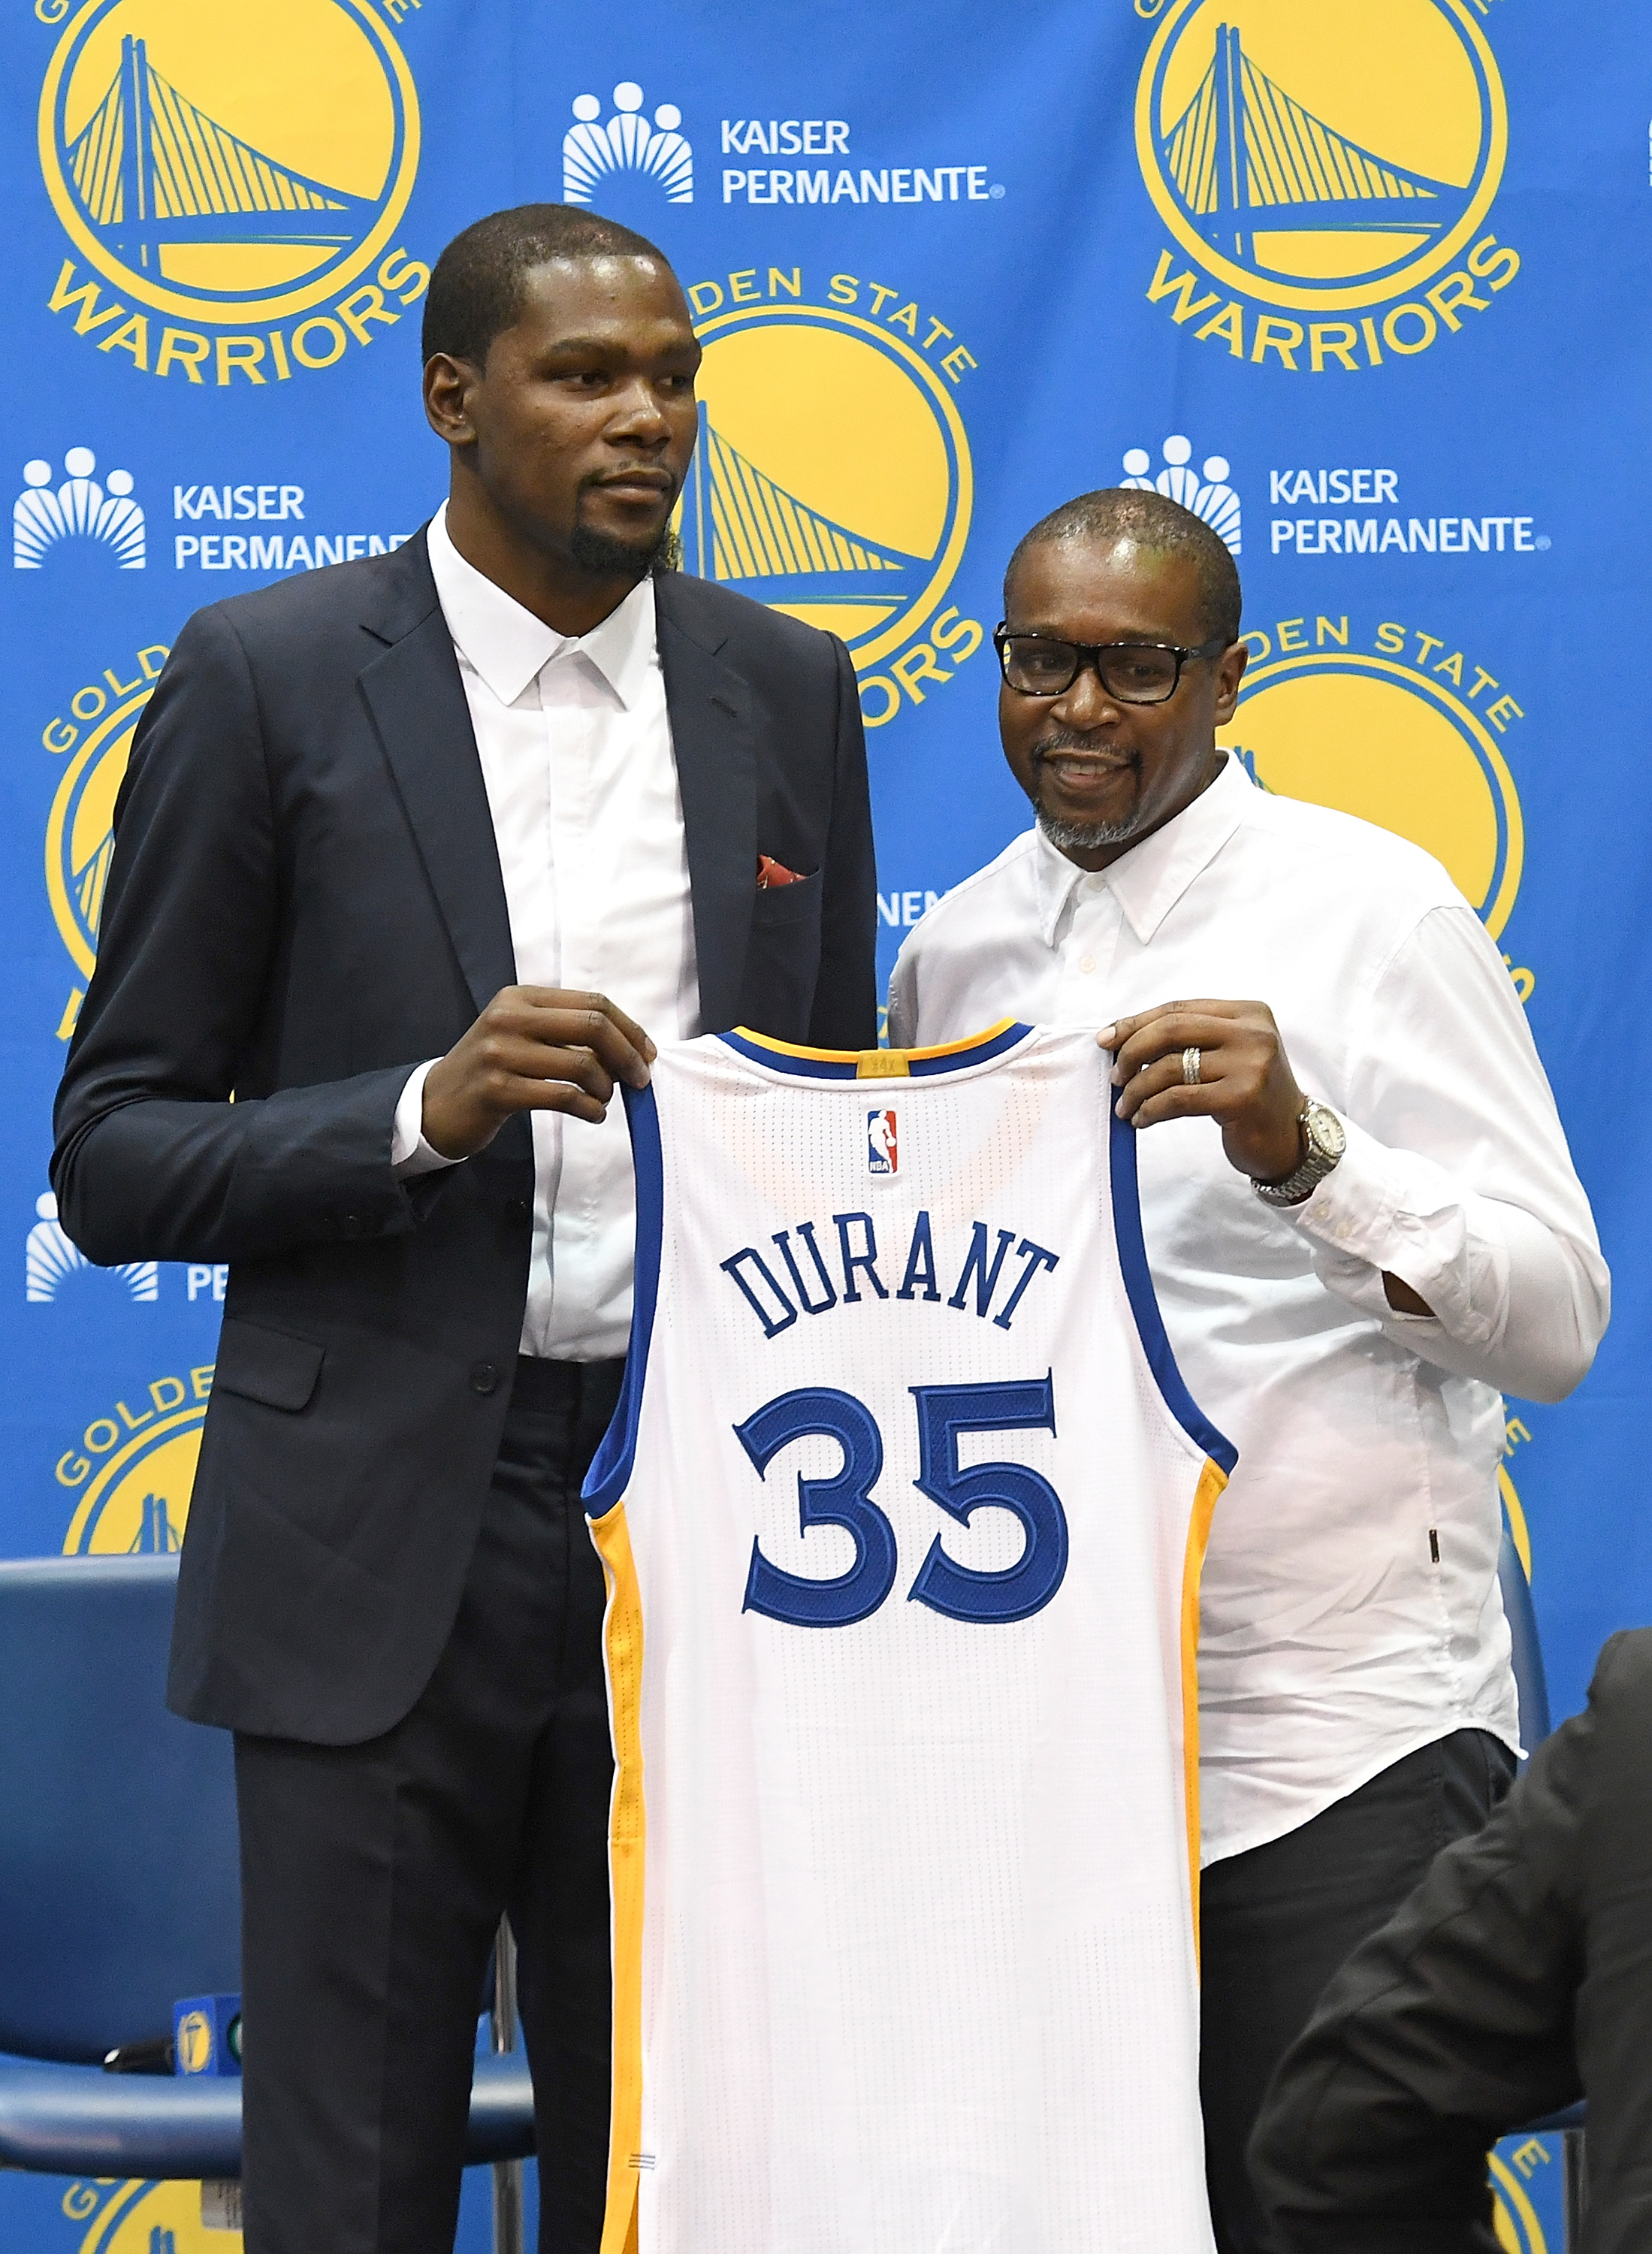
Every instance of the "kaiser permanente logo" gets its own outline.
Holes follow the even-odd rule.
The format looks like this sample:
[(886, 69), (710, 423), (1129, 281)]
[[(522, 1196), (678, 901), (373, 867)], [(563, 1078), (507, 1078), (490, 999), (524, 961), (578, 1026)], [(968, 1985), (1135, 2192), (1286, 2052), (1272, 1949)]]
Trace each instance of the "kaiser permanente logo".
[(697, 380), (702, 428), (677, 520), (686, 568), (840, 635), (857, 668), (865, 724), (875, 730), (937, 692), (982, 646), (984, 628), (945, 599), (963, 556), (974, 500), (971, 455), (960, 405), (976, 359), (942, 316), (897, 284), (842, 271), (817, 278), (800, 266), (740, 269), (690, 284), (689, 293), (705, 352)]
[[(401, 319), (428, 284), (428, 270), (395, 243), (419, 164), (420, 117), (413, 78), (396, 43), (369, 0), (235, 0), (235, 5), (204, 9), (198, 0), (88, 0), (67, 21), (43, 78), (37, 140), (44, 183), (69, 246), (47, 300), (94, 349), (139, 371), (196, 385), (263, 387), (333, 367)], [(53, 24), (69, 15), (68, 0), (38, 0), (37, 16)], [(398, 20), (416, 0), (384, 0), (384, 15)]]
[[(1536, 520), (1530, 514), (1400, 515), (1399, 473), (1384, 467), (1270, 469), (1270, 500), (1273, 508), (1308, 509), (1311, 514), (1275, 514), (1270, 522), (1271, 552), (1301, 555), (1532, 554), (1550, 550), (1550, 536), (1533, 530)], [(1311, 513), (1329, 507), (1347, 512), (1351, 503), (1354, 513), (1328, 515)]]
[[(987, 164), (980, 164), (867, 167), (850, 164), (850, 123), (842, 119), (724, 119), (720, 122), (722, 201), (761, 205), (898, 206), (932, 203), (985, 203), (1003, 200), (1006, 191), (1001, 183), (989, 183)], [(752, 158), (799, 157), (814, 160), (799, 165), (752, 164)], [(726, 164), (731, 154), (745, 160), (738, 167)]]
[(643, 113), (645, 97), (641, 86), (627, 80), (612, 90), (613, 116), (601, 124), (602, 103), (596, 95), (582, 92), (571, 103), (574, 122), (563, 142), (563, 195), (568, 204), (589, 205), (606, 176), (627, 172), (656, 183), (667, 201), (683, 205), (693, 202), (694, 176), (692, 146), (679, 131), (682, 113), (676, 104), (663, 102), (654, 109), (652, 125)]
[(1355, 372), (1418, 355), (1486, 312), (1519, 271), (1520, 257), (1485, 228), (1502, 180), (1508, 136), (1504, 92), (1493, 53), (1478, 22), (1487, 0), (1136, 0), (1138, 14), (1159, 18), (1138, 80), (1135, 130), (1143, 180), (1175, 248), (1162, 248), (1145, 295), (1177, 324), (1238, 360), (1292, 372)]
[(53, 489), (52, 463), (44, 459), (31, 460), (23, 466), (24, 487), (13, 503), (13, 568), (42, 569), (65, 544), (104, 549), (118, 569), (144, 569), (146, 564), (145, 511), (133, 497), (135, 480), (130, 472), (116, 466), (107, 471), (101, 483), (95, 479), (96, 456), (89, 447), (74, 446), (63, 456), (63, 481)]

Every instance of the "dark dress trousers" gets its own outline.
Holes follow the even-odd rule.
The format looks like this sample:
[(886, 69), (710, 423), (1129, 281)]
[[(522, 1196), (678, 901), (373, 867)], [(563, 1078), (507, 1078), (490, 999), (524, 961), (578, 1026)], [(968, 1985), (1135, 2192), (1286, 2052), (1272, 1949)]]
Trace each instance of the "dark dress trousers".
[[(611, 1766), (599, 1648), (603, 1580), (579, 1504), (579, 1482), (618, 1394), (620, 1366), (519, 1360), (536, 1179), (526, 1116), (464, 1165), (402, 1183), (389, 1165), (395, 1107), (411, 1068), (449, 1049), (515, 972), (505, 892), (466, 696), (421, 536), (393, 555), (299, 577), (198, 613), (185, 628), (140, 724), (121, 798), (98, 956), (60, 1096), (52, 1176), (66, 1229), (93, 1258), (229, 1262), (230, 1283), (181, 1568), (169, 1696), (180, 1713), (235, 1730), (243, 1871), (247, 2254), (437, 2254), (452, 2244), (482, 1961), (505, 1907), (521, 1942), (522, 2020), (535, 2076), (542, 2254), (595, 2254), (607, 2155), (608, 1918), (605, 1834)], [(703, 1025), (844, 1048), (875, 1040), (875, 892), (864, 742), (853, 671), (840, 643), (709, 583), (668, 573), (656, 579), (659, 645), (682, 807)], [(802, 880), (759, 890), (760, 853)]]
[(1534, 1754), (1525, 1773), (1481, 1831), (1446, 1851), (1398, 1913), (1348, 1960), (1278, 2070), (1251, 2146), (1256, 2184), (1288, 2254), (1496, 2254), (1485, 2154), (1498, 2138), (1587, 2095), (1589, 2209), (1578, 2254), (1643, 2254), (1652, 2241), (1652, 1628), (1617, 1634), (1602, 1649), (1586, 1713), (1566, 1722)]
[[(52, 1178), (66, 1231), (97, 1263), (155, 1258), (232, 1264), (218, 1358), (181, 1568), (170, 1698), (189, 1718), (316, 1743), (361, 1742), (397, 1722), (429, 1679), (453, 1622), (501, 1436), (525, 1303), (535, 1176), (528, 1119), (515, 1117), (469, 1163), (402, 1185), (388, 1164), (395, 1107), (411, 1068), (449, 1049), (516, 970), (491, 817), (458, 669), (420, 535), (393, 555), (299, 576), (197, 613), (185, 628), (140, 724), (120, 800), (99, 952), (59, 1099)], [(840, 643), (708, 582), (668, 573), (656, 580), (660, 648), (682, 795), (704, 1028), (746, 1024), (778, 1038), (842, 1047), (875, 1041), (875, 890), (864, 745), (854, 676)], [(803, 881), (758, 890), (758, 855), (770, 854)]]

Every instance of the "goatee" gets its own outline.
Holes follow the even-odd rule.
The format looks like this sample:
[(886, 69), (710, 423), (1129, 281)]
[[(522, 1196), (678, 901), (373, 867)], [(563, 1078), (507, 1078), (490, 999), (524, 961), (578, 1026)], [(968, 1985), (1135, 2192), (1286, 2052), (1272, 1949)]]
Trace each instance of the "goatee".
[(635, 585), (654, 572), (680, 568), (681, 549), (676, 534), (668, 520), (656, 537), (644, 547), (576, 523), (570, 545), (571, 556), (579, 568), (596, 579), (628, 579)]
[(1130, 840), (1138, 827), (1135, 819), (1110, 822), (1082, 822), (1054, 816), (1041, 808), (1036, 809), (1039, 826), (1049, 841), (1064, 853), (1091, 851)]

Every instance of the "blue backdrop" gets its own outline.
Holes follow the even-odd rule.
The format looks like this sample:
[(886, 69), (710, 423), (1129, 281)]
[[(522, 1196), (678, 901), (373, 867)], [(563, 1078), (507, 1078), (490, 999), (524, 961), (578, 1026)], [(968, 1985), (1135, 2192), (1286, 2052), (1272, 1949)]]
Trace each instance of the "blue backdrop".
[[(702, 441), (682, 513), (688, 566), (836, 628), (860, 670), (878, 822), (883, 963), (929, 900), (998, 850), (1026, 816), (997, 751), (990, 648), (1003, 560), (1028, 522), (1074, 491), (1136, 477), (1199, 508), (1239, 552), (1256, 662), (1229, 741), (1264, 783), (1382, 821), (1437, 851), (1497, 934), (1547, 1063), (1617, 1279), (1617, 1316), (1593, 1376), (1561, 1410), (1512, 1404), (1505, 1501), (1526, 1540), (1558, 1712), (1577, 1706), (1603, 1635), (1652, 1614), (1652, 1560), (1628, 1490), (1648, 1298), (1638, 1191), (1646, 1152), (1629, 1033), (1643, 1005), (1648, 836), (1637, 656), (1648, 183), (1646, 97), (1652, 25), (1586, 0), (1048, 0), (1010, 12), (970, 0), (727, 9), (641, 0), (624, 13), (469, 0), (12, 0), (4, 22), (15, 426), (8, 755), (0, 774), (0, 1028), (10, 1101), (0, 1121), (4, 1495), (0, 1554), (175, 1546), (184, 1524), (225, 1278), (206, 1266), (89, 1270), (60, 1233), (46, 1188), (52, 1096), (94, 956), (112, 804), (134, 721), (181, 622), (197, 605), (407, 538), (442, 495), (444, 464), (417, 405), (419, 302), (438, 249), (481, 212), (533, 197), (588, 202), (655, 237), (688, 284), (706, 344)], [(0, 2194), (0, 2244), (172, 2254), (199, 2237), (180, 2192), (9, 2181)], [(1506, 2243), (1541, 2247), (1552, 2149), (1503, 2154)]]

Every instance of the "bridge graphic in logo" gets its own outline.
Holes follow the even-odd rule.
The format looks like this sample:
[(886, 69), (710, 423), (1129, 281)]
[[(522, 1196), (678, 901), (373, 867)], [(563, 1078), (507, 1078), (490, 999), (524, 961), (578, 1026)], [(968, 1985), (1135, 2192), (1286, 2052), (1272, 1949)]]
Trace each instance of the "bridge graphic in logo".
[(87, 218), (109, 248), (128, 262), (158, 272), (160, 246), (169, 242), (304, 244), (334, 250), (346, 247), (370, 224), (373, 207), (283, 166), (209, 117), (153, 69), (144, 38), (127, 36), (122, 41), (121, 66), (96, 110), (68, 149), (68, 172)]
[(875, 609), (879, 622), (922, 582), (929, 560), (900, 552), (836, 522), (784, 489), (714, 430), (704, 402), (700, 410), (700, 438), (685, 490), (682, 528), (685, 564), (697, 576), (729, 583), (755, 599), (772, 604), (851, 604)]
[(968, 538), (973, 481), (967, 437), (947, 380), (905, 340), (844, 307), (798, 302), (720, 311), (696, 326), (705, 349), (699, 375), (700, 435), (676, 520), (686, 569), (840, 635), (861, 675), (909, 640), (943, 603)]
[(1495, 200), (1507, 148), (1507, 113), (1494, 57), (1463, 0), (1342, 0), (1331, 22), (1320, 0), (1166, 0), (1138, 85), (1137, 147), (1144, 182), (1163, 220), (1211, 276), (1283, 308), (1372, 305), (1404, 292), (1462, 255)]
[(344, 288), (388, 247), (416, 175), (420, 134), (416, 94), (405, 60), (369, 0), (238, 0), (235, 8), (206, 10), (187, 0), (88, 0), (67, 24), (42, 84), (38, 130), (41, 171), (56, 213), (77, 251), (121, 290), (174, 316), (225, 322), (298, 314)]
[(1354, 143), (1297, 102), (1243, 53), (1238, 26), (1218, 25), (1211, 67), (1162, 144), (1166, 167), (1189, 215), (1213, 246), (1243, 262), (1253, 258), (1255, 231), (1404, 233), (1412, 248), (1459, 215), (1466, 198), (1461, 190), (1391, 164)]

